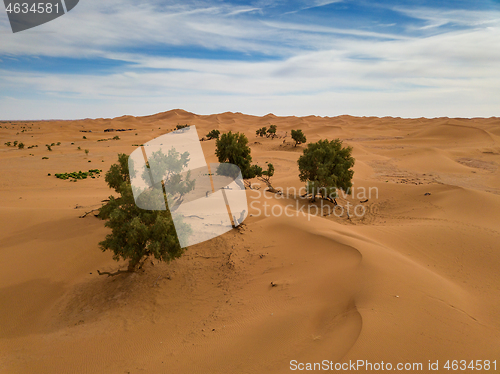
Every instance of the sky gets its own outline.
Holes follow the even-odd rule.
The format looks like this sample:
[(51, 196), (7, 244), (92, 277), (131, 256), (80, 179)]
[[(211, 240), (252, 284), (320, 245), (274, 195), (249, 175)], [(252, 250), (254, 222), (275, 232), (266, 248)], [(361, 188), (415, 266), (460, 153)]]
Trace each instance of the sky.
[(308, 115), (333, 116), (346, 114), (358, 116), (429, 117), (485, 117), (500, 116), (500, 0), (254, 0), (198, 0), (176, 1), (148, 0), (81, 0), (72, 11), (48, 23), (22, 32), (12, 33), (5, 8), (0, 8), (0, 120), (105, 118), (126, 115), (142, 116), (179, 108), (199, 114), (210, 114), (230, 111), (256, 115)]

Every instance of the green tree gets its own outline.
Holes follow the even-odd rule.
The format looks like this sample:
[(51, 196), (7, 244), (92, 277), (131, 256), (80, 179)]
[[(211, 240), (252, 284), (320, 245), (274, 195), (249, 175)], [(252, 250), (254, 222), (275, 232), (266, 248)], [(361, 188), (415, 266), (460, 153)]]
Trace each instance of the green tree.
[(306, 182), (307, 193), (312, 195), (312, 201), (315, 201), (315, 196), (319, 194), (324, 198), (334, 199), (337, 195), (336, 189), (341, 189), (348, 192), (352, 185), (352, 179), (354, 172), (351, 168), (354, 166), (355, 159), (351, 155), (352, 147), (342, 147), (342, 141), (337, 138), (331, 141), (325, 140), (321, 140), (315, 143), (310, 143), (299, 158), (298, 163), (300, 173), (299, 177), (301, 181)]
[(292, 138), (295, 142), (295, 147), (299, 144), (305, 143), (307, 139), (306, 138), (301, 129), (297, 130), (291, 130), (291, 136)]
[(271, 136), (273, 139), (276, 135), (277, 127), (276, 125), (270, 125), (269, 129), (267, 131), (267, 135), (268, 133), (267, 137)]
[[(181, 256), (184, 251), (180, 246), (173, 220), (170, 210), (145, 210), (138, 207), (135, 202), (131, 184), (131, 180), (137, 176), (133, 168), (129, 170), (128, 156), (124, 154), (118, 154), (118, 163), (112, 165), (106, 174), (105, 179), (109, 187), (113, 189), (119, 194), (118, 199), (110, 195), (109, 202), (101, 207), (98, 216), (102, 219), (107, 220), (105, 226), (112, 230), (99, 245), (102, 251), (111, 250), (114, 254), (113, 258), (117, 261), (121, 259), (129, 261), (127, 272), (134, 272), (147, 257), (152, 256), (159, 260), (168, 262)], [(180, 221), (176, 225), (183, 225), (183, 232), (189, 236), (190, 226)], [(183, 165), (184, 161), (179, 158), (176, 163)], [(154, 193), (158, 191), (147, 191), (142, 194)], [(155, 157), (164, 158), (159, 152)], [(162, 190), (163, 197), (166, 197)], [(118, 273), (107, 275), (114, 275)]]
[(16, 147), (18, 143), (18, 141), (14, 141), (13, 144), (14, 147)]
[(48, 150), (48, 151), (52, 151), (52, 149), (50, 145), (46, 144), (46, 146)]
[(25, 146), (24, 143), (23, 144), (22, 142), (18, 144), (18, 148), (20, 149), (24, 149)]
[(176, 127), (176, 131), (177, 130), (183, 129), (188, 127), (190, 126), (188, 124), (182, 125), (178, 124)]
[(265, 127), (263, 127), (257, 130), (256, 131), (256, 135), (262, 137), (266, 136), (267, 128)]
[(209, 140), (214, 139), (218, 139), (220, 135), (220, 131), (215, 129), (213, 130), (211, 130), (206, 136), (207, 139)]
[(11, 142), (9, 141), (4, 144), (9, 147), (11, 144)]
[(275, 169), (272, 163), (268, 163), (267, 166), (268, 166), (267, 170), (261, 172), (261, 174), (259, 177), (259, 179), (266, 183), (269, 188), (273, 190), (275, 190), (274, 189), (271, 184), (270, 179), (274, 174)]
[(248, 145), (248, 138), (242, 133), (237, 132), (233, 134), (230, 130), (230, 132), (222, 134), (220, 138), (216, 140), (216, 155), (220, 163), (228, 162), (236, 165), (240, 168), (243, 179), (249, 179), (262, 175), (262, 169), (256, 165), (251, 165), (252, 160), (250, 147)]

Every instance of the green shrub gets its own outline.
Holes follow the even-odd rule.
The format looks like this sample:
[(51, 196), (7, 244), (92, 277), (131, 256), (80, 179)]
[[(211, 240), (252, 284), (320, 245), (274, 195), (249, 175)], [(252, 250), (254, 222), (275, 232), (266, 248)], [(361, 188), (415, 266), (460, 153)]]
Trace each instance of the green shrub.
[(117, 135), (113, 137), (113, 140), (120, 140), (120, 137)]
[(18, 144), (18, 148), (20, 149), (24, 149), (25, 146), (24, 143), (23, 144), (22, 142)]

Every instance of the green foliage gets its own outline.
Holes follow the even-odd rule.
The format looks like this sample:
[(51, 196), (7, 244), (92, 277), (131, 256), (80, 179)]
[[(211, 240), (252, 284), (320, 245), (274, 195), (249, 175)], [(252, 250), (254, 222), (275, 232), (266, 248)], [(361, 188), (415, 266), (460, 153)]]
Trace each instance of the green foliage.
[(215, 129), (213, 130), (211, 130), (206, 136), (207, 139), (209, 140), (214, 139), (218, 139), (220, 135), (220, 131)]
[(315, 143), (310, 143), (299, 158), (298, 163), (300, 173), (299, 176), (300, 180), (307, 183), (307, 192), (312, 195), (313, 201), (318, 193), (323, 197), (335, 197), (337, 187), (348, 192), (352, 185), (351, 181), (354, 173), (352, 169), (355, 161), (351, 155), (352, 147), (342, 147), (342, 140), (336, 139), (331, 141), (325, 140), (321, 140)]
[(55, 146), (57, 144), (55, 143), (51, 143), (50, 147), (51, 146)]
[(257, 130), (256, 131), (256, 135), (262, 137), (266, 136), (267, 128), (265, 127), (263, 127)]
[(88, 155), (89, 154), (89, 150), (87, 149), (85, 149), (85, 154)]
[[(157, 259), (167, 262), (181, 256), (184, 250), (180, 246), (170, 210), (145, 210), (138, 208), (135, 203), (131, 185), (128, 164), (128, 156), (124, 154), (118, 154), (118, 163), (111, 166), (105, 178), (110, 188), (114, 189), (121, 196), (117, 198), (110, 196), (108, 203), (102, 206), (99, 213), (99, 217), (107, 220), (106, 226), (113, 231), (106, 236), (105, 240), (99, 243), (101, 251), (112, 250), (115, 260), (129, 260), (129, 271), (133, 271), (142, 260), (149, 256), (153, 256)], [(184, 225), (184, 231), (189, 233), (190, 227), (179, 221), (176, 225)]]
[(87, 172), (77, 171), (79, 172), (63, 173), (56, 173), (55, 176), (56, 177), (63, 180), (66, 180), (71, 178), (76, 180), (77, 179), (86, 179), (89, 177), (94, 178), (97, 176), (99, 176), (102, 171), (103, 170), (96, 169), (92, 169)]
[(85, 136), (83, 136), (83, 139), (87, 139), (87, 137)]
[(81, 147), (79, 145), (77, 149), (80, 150), (81, 150)]
[(120, 137), (117, 135), (112, 138), (114, 140), (120, 140)]
[(58, 141), (57, 146), (60, 146), (61, 144), (61, 142), (59, 142)]
[(18, 143), (18, 141), (14, 141), (13, 144), (14, 147), (16, 147)]
[(299, 144), (305, 143), (307, 141), (306, 137), (303, 133), (301, 129), (297, 130), (291, 130), (291, 136), (292, 138), (295, 142), (295, 147)]
[(24, 143), (23, 144), (22, 142), (18, 144), (18, 148), (20, 149), (24, 149), (25, 146)]
[(5, 145), (7, 146), (11, 146), (11, 142), (9, 141), (10, 142), (6, 142)]
[(46, 144), (46, 146), (48, 150), (48, 151), (52, 151), (52, 149), (50, 145)]
[(242, 173), (242, 177), (245, 179), (253, 178), (262, 175), (262, 169), (256, 165), (252, 166), (251, 163), (252, 159), (251, 154), (251, 150), (249, 146), (247, 137), (242, 133), (234, 133), (230, 132), (222, 134), (220, 138), (216, 140), (216, 154), (220, 163), (228, 162), (237, 165), (240, 169)]
[(267, 135), (268, 133), (267, 137), (271, 136), (273, 139), (276, 135), (277, 127), (276, 125), (270, 125), (269, 129), (267, 131)]
[(176, 127), (176, 131), (177, 130), (183, 129), (188, 127), (190, 126), (188, 124), (182, 125), (178, 124)]

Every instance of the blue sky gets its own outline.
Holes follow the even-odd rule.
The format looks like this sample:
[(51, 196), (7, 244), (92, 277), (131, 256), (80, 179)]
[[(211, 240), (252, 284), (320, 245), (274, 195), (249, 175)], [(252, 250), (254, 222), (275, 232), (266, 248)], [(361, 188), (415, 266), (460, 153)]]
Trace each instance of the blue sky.
[(357, 0), (274, 0), (238, 1), (83, 0), (70, 12), (50, 23), (12, 35), (5, 10), (0, 10), (0, 119), (66, 119), (145, 115), (178, 108), (202, 114), (230, 111), (261, 115), (272, 112), (278, 115), (339, 115), (421, 117), (481, 117), (500, 116), (500, 0), (389, 0), (379, 1)]

